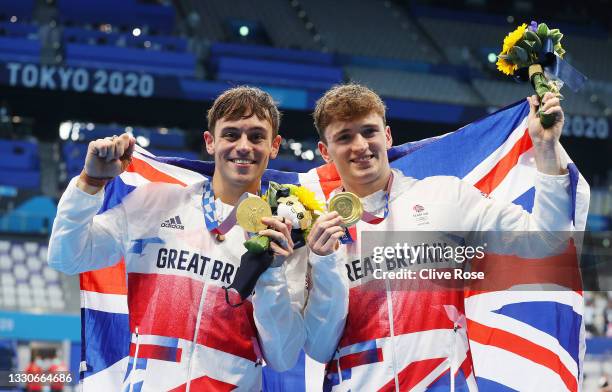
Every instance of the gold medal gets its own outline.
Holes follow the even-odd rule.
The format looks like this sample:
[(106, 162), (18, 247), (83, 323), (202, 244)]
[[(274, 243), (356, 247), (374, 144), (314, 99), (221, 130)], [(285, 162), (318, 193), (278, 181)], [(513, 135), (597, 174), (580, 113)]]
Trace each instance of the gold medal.
[(341, 192), (332, 197), (329, 203), (328, 211), (336, 211), (342, 218), (344, 222), (343, 222), (342, 226), (349, 227), (357, 223), (361, 219), (363, 212), (363, 208), (361, 202), (357, 196), (350, 192)]
[(236, 211), (236, 216), (237, 222), (246, 232), (256, 233), (267, 228), (268, 227), (261, 222), (261, 218), (272, 216), (272, 212), (268, 203), (259, 197), (248, 197), (239, 204)]
[(215, 235), (215, 239), (219, 242), (223, 242), (225, 239), (225, 235), (221, 234), (216, 233), (218, 234)]

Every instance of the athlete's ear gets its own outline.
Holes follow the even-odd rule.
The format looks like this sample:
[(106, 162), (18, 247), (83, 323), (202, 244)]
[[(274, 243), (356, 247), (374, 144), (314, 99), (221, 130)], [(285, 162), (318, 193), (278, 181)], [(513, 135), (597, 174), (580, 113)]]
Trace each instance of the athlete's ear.
[(274, 159), (277, 157), (280, 147), (282, 139), (283, 138), (279, 135), (275, 136), (272, 142), (272, 150), (271, 152), (270, 159)]
[(392, 147), (393, 141), (390, 127), (387, 125), (385, 128), (386, 147), (388, 149), (390, 149)]
[(320, 141), (318, 143), (318, 148), (320, 152), (322, 157), (325, 161), (327, 163), (331, 162), (333, 160), (330, 156), (329, 153), (327, 146), (324, 142)]
[(203, 133), (203, 137), (205, 144), (207, 152), (211, 155), (214, 155), (214, 139), (213, 135), (210, 131), (206, 131)]

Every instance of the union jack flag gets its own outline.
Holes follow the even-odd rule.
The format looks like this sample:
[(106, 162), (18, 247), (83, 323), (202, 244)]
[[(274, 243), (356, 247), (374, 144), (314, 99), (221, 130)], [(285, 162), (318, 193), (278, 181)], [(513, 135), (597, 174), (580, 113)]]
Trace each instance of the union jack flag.
[[(500, 291), (466, 293), (464, 301), (465, 315), (463, 322), (467, 328), (475, 374), (463, 374), (467, 378), (473, 379), (480, 391), (509, 391), (580, 390), (585, 343), (582, 292), (568, 290), (557, 292)], [(391, 165), (405, 174), (420, 179), (435, 175), (449, 175), (458, 177), (471, 184), (490, 197), (518, 204), (528, 211), (533, 207), (535, 170), (532, 145), (527, 130), (528, 102), (521, 101), (451, 133), (394, 147), (389, 152)], [(81, 274), (82, 338), (82, 380), (84, 387), (93, 390), (119, 390), (128, 364), (130, 344), (125, 267), (120, 263), (112, 268)], [(171, 158), (154, 157), (138, 148), (130, 167), (121, 176), (107, 185), (103, 211), (118, 203), (137, 186), (153, 181), (189, 184), (213, 173), (213, 163)], [(264, 390), (321, 390), (322, 375), (307, 357), (302, 356), (300, 363), (288, 374), (264, 373)], [(341, 184), (334, 166), (325, 165), (305, 173), (291, 173), (267, 170), (261, 182), (295, 183), (310, 186), (322, 199)], [(573, 217), (575, 230), (584, 230), (589, 202), (589, 186), (566, 155), (571, 184)], [(473, 384), (455, 385), (435, 378), (424, 386), (418, 381), (414, 390), (475, 390)], [(426, 367), (418, 369), (424, 381), (438, 365), (429, 362)], [(377, 348), (367, 348), (358, 360), (377, 357)], [(412, 208), (417, 212), (421, 206), (416, 205)]]

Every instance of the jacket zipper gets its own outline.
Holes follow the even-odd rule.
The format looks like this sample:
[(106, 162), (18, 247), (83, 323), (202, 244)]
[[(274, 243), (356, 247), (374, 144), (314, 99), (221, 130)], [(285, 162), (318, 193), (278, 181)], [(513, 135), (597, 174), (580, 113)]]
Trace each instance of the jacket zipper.
[(388, 308), (388, 312), (390, 331), (390, 338), (389, 340), (390, 344), (390, 348), (392, 356), (392, 365), (395, 384), (395, 388), (396, 392), (399, 392), (399, 382), (397, 369), (395, 348), (393, 340), (395, 335), (394, 332), (393, 309), (392, 302), (389, 279), (386, 279), (385, 281), (387, 300)]
[(453, 331), (453, 344), (451, 353), (450, 374), (450, 392), (455, 392), (455, 378), (454, 376), (456, 372), (455, 364), (457, 356), (458, 332), (458, 325), (455, 320)]
[(135, 328), (136, 342), (136, 344), (133, 362), (130, 377), (130, 385), (129, 392), (133, 392), (133, 379), (137, 366), (137, 362), (139, 350), (139, 328), (137, 325)]
[(186, 386), (186, 392), (190, 391), (191, 376), (192, 370), (193, 357), (195, 353), (196, 344), (199, 332), (199, 328), (201, 321), (203, 308), (206, 300), (208, 284), (208, 280), (207, 278), (210, 267), (213, 264), (209, 263), (208, 264), (205, 269), (203, 274), (205, 278), (199, 305), (198, 310), (195, 328), (194, 335), (191, 346), (188, 362), (188, 370)]

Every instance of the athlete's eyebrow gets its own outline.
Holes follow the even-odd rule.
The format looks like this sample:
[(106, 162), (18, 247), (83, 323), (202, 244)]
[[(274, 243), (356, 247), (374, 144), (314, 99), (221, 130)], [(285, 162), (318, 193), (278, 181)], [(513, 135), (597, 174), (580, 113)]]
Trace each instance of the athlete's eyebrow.
[[(255, 126), (250, 128), (244, 129), (244, 131), (249, 132), (264, 132), (267, 130), (264, 128), (259, 126)], [(231, 131), (242, 132), (243, 130), (243, 129), (238, 127), (232, 126), (226, 126), (221, 129), (221, 132), (226, 131)]]

